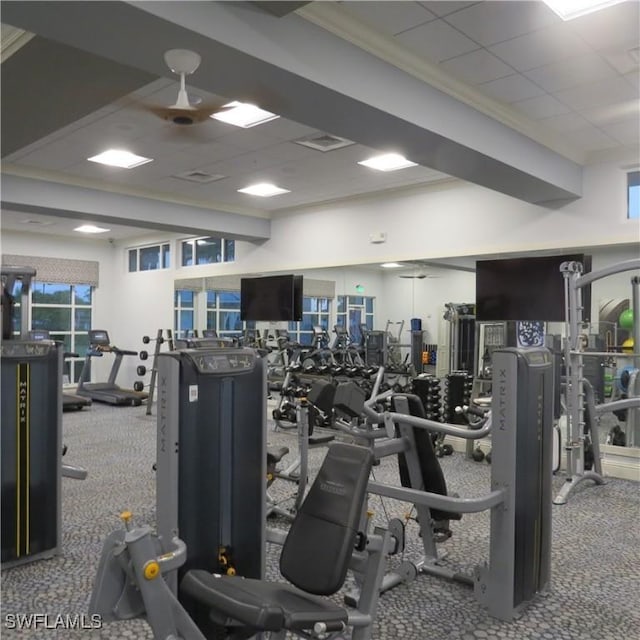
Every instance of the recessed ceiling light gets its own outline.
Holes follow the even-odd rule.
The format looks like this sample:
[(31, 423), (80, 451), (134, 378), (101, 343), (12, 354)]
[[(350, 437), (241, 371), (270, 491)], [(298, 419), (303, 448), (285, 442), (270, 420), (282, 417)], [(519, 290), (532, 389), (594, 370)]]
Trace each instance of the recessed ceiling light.
[(396, 262), (388, 262), (386, 263), (382, 263), (380, 266), (384, 268), (398, 268), (404, 266)]
[(290, 192), (290, 190), (284, 189), (269, 183), (258, 183), (238, 190), (238, 192), (263, 197), (269, 197)]
[(605, 8), (622, 2), (625, 0), (544, 0), (545, 3), (558, 15), (565, 21), (573, 19)]
[(110, 231), (108, 228), (104, 228), (89, 224), (85, 224), (78, 227), (74, 228), (74, 231), (91, 234), (95, 234), (102, 233)]
[(121, 168), (133, 168), (147, 163), (152, 161), (152, 159), (137, 155), (125, 150), (119, 149), (109, 149), (95, 156), (88, 158), (88, 160), (94, 162)]
[(372, 157), (366, 160), (357, 163), (361, 165), (382, 171), (392, 171), (410, 167), (417, 166), (417, 164), (408, 160), (400, 154), (394, 153), (388, 153), (381, 155)]
[(244, 128), (248, 128), (265, 123), (280, 117), (280, 116), (259, 108), (255, 105), (233, 101), (223, 106), (222, 110), (209, 117), (237, 126)]

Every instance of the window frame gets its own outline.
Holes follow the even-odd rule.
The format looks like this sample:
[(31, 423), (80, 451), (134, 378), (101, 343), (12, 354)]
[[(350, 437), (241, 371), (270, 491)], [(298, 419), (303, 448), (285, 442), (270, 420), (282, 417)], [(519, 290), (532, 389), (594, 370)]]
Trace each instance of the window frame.
[[(627, 214), (626, 216), (628, 220), (640, 220), (640, 169), (636, 170), (630, 171), (627, 172)], [(632, 204), (635, 205), (632, 209)]]
[[(301, 321), (289, 321), (288, 326), (289, 334), (296, 343), (308, 345), (312, 344), (314, 335), (313, 330), (313, 326), (322, 326), (330, 335), (331, 327), (332, 298), (321, 296), (303, 296), (302, 306), (303, 310)], [(307, 326), (311, 328), (302, 328)], [(324, 305), (325, 309), (321, 310)], [(309, 306), (310, 310), (306, 310)]]
[[(196, 324), (197, 296), (197, 292), (189, 289), (176, 289), (174, 292), (174, 336), (177, 338), (185, 337), (193, 334)], [(190, 313), (191, 317), (191, 327), (182, 327), (183, 313)], [(193, 296), (190, 304), (183, 300), (182, 293), (189, 293)]]
[[(49, 282), (34, 280), (30, 288), (30, 299), (29, 304), (31, 316), (29, 320), (29, 326), (34, 330), (34, 320), (37, 309), (69, 309), (70, 318), (69, 329), (54, 329), (44, 326), (37, 327), (49, 331), (52, 340), (66, 342), (67, 335), (70, 339), (67, 344), (69, 353), (78, 353), (78, 357), (66, 359), (65, 370), (68, 365), (68, 373), (69, 385), (74, 385), (78, 380), (83, 366), (86, 348), (88, 348), (88, 333), (93, 324), (95, 286), (87, 284), (71, 284), (59, 282)], [(48, 303), (35, 301), (36, 291), (39, 285), (48, 285), (69, 287), (71, 300), (67, 303)], [(77, 329), (77, 311), (85, 311), (89, 309), (89, 322), (87, 329)], [(79, 298), (76, 292), (77, 287), (86, 287), (89, 291), (89, 304), (78, 303)], [(78, 348), (78, 339), (81, 335), (85, 337), (86, 347), (82, 349)]]
[[(375, 296), (370, 296), (343, 294), (336, 297), (337, 303), (336, 324), (346, 328), (350, 337), (358, 343), (361, 339), (360, 330), (358, 326), (356, 335), (352, 335), (349, 325), (349, 317), (351, 309), (363, 309), (364, 322), (369, 330), (373, 330), (375, 317)], [(370, 307), (371, 311), (367, 311)]]
[[(219, 264), (235, 261), (235, 240), (222, 237), (223, 236), (203, 236), (182, 240), (180, 244), (180, 267), (190, 267), (206, 265)], [(209, 262), (199, 262), (198, 253), (198, 243), (209, 240), (214, 241), (220, 245), (220, 260)], [(185, 259), (188, 254), (190, 254), (190, 263)], [(189, 251), (185, 251), (188, 247)]]
[[(148, 244), (127, 248), (127, 267), (128, 273), (134, 273), (167, 269), (171, 268), (171, 242), (156, 243)], [(150, 249), (156, 249), (158, 254), (158, 266), (150, 268), (141, 269), (141, 252)], [(132, 255), (135, 255), (135, 269), (132, 269)]]

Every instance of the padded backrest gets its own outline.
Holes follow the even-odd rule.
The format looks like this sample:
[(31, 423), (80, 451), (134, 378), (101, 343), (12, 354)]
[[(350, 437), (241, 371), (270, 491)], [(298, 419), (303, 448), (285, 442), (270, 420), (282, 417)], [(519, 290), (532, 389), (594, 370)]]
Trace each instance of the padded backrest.
[[(434, 452), (430, 432), (420, 427), (413, 427), (413, 434), (416, 445), (416, 451), (422, 479), (423, 486), (413, 488), (443, 495), (447, 495), (446, 482), (439, 461)], [(392, 396), (392, 409), (400, 413), (404, 412), (401, 407), (402, 401), (405, 398), (408, 408), (408, 414), (420, 418), (425, 418), (424, 406), (420, 398), (413, 394), (399, 394)], [(398, 461), (401, 484), (407, 487), (411, 487), (410, 476), (405, 453), (398, 453)], [(456, 516), (447, 512), (431, 509), (432, 518), (438, 520), (449, 519)]]
[(341, 588), (345, 579), (353, 549), (367, 490), (367, 484), (373, 460), (372, 452), (367, 448), (350, 444), (334, 443), (330, 447), (323, 463), (311, 487), (292, 524), (280, 557), (280, 569), (283, 576), (293, 584), (306, 592), (318, 595), (331, 595)]
[(330, 415), (333, 408), (336, 386), (333, 382), (326, 380), (316, 380), (313, 383), (307, 395), (308, 401), (314, 405), (324, 413)]

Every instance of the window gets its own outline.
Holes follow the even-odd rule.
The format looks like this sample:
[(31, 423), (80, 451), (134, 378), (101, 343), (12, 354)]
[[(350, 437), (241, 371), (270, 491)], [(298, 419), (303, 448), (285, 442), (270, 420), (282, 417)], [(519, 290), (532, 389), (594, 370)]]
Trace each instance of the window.
[(92, 325), (92, 300), (93, 288), (89, 285), (34, 282), (32, 286), (32, 316), (31, 323), (32, 329), (41, 329), (49, 331), (51, 339), (62, 342), (64, 351), (78, 354), (78, 358), (68, 359), (68, 377), (70, 382), (77, 382), (81, 371), (84, 357), (89, 345), (88, 338), (88, 332)]
[(211, 236), (207, 237), (193, 239), (182, 242), (182, 266), (188, 266), (217, 263), (222, 262), (231, 262), (235, 260), (235, 240), (225, 239)]
[(174, 330), (176, 337), (184, 337), (192, 334), (195, 326), (195, 292), (188, 290), (176, 290), (174, 297)]
[(627, 217), (630, 219), (640, 219), (640, 171), (635, 171), (627, 173), (628, 191), (627, 189), (628, 207)]
[(288, 329), (293, 340), (303, 344), (311, 344), (313, 340), (313, 326), (320, 326), (329, 333), (330, 311), (330, 300), (327, 298), (303, 296), (303, 313), (301, 322), (289, 322)]
[(374, 325), (374, 298), (363, 296), (337, 296), (337, 302), (338, 306), (337, 311), (337, 324), (347, 328), (349, 334), (354, 342), (360, 343), (362, 339), (361, 325), (365, 325), (367, 329), (372, 330)]
[(251, 329), (255, 328), (255, 322), (248, 322), (244, 323), (240, 318), (240, 291), (213, 291), (209, 290), (206, 292), (207, 300), (207, 311), (206, 328), (216, 330), (218, 336), (236, 337), (240, 337), (245, 329)]
[(128, 268), (129, 272), (165, 269), (170, 267), (170, 244), (166, 243), (164, 244), (140, 247), (129, 249), (128, 254)]

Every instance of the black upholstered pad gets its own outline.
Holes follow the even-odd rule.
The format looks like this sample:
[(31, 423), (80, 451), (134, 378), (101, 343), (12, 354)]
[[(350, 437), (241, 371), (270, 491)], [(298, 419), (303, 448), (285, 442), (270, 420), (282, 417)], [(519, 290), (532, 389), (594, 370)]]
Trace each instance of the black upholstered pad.
[(283, 628), (297, 630), (312, 629), (315, 622), (346, 622), (348, 615), (346, 610), (325, 599), (311, 595), (284, 583), (268, 582), (240, 577), (218, 576), (203, 570), (190, 570), (181, 581), (180, 590), (211, 609), (248, 627), (268, 631), (277, 631)]
[(316, 595), (330, 595), (342, 588), (352, 554), (365, 500), (368, 481), (373, 459), (371, 451), (364, 447), (341, 443), (332, 443), (321, 467), (311, 487), (292, 524), (280, 557), (280, 569), (283, 576), (299, 588)]
[(283, 457), (289, 453), (289, 448), (285, 446), (281, 446), (279, 447), (267, 447), (267, 464), (274, 464), (280, 461)]
[[(414, 427), (413, 432), (422, 478), (423, 486), (414, 488), (447, 496), (447, 491), (446, 481), (439, 462), (435, 454), (429, 432), (418, 427)], [(397, 411), (396, 398), (406, 398), (410, 415), (420, 418), (425, 418), (425, 413), (423, 403), (417, 395), (411, 394), (399, 394), (392, 397), (392, 408)], [(405, 454), (400, 452), (398, 456), (399, 470), (402, 486), (411, 487), (411, 482)], [(461, 519), (460, 514), (430, 508), (432, 519), (437, 520)]]

